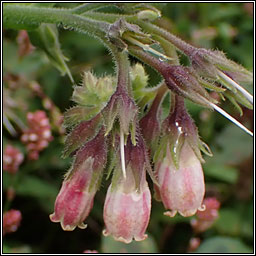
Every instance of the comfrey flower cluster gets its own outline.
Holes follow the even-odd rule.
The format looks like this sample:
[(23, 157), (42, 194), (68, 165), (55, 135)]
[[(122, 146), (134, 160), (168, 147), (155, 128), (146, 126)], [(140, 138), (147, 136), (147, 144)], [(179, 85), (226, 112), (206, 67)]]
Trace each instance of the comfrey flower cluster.
[[(102, 234), (113, 236), (116, 240), (129, 243), (133, 240), (140, 241), (148, 237), (145, 233), (150, 219), (151, 207), (151, 194), (147, 179), (147, 173), (152, 180), (156, 199), (162, 202), (166, 210), (165, 215), (172, 217), (178, 213), (186, 218), (204, 210), (208, 206), (203, 204), (205, 189), (204, 173), (202, 167), (203, 159), (201, 151), (210, 156), (212, 152), (200, 138), (196, 126), (186, 109), (184, 98), (207, 108), (217, 110), (250, 134), (251, 132), (218, 106), (218, 102), (210, 96), (209, 90), (218, 93), (222, 99), (227, 98), (241, 111), (239, 103), (252, 109), (252, 97), (238, 82), (252, 82), (251, 73), (225, 57), (221, 52), (192, 47), (166, 31), (154, 25), (150, 26), (145, 21), (145, 13), (139, 13), (137, 25), (128, 23), (124, 18), (109, 24), (106, 34), (106, 44), (112, 52), (116, 61), (117, 77), (108, 76), (97, 78), (89, 71), (84, 73), (82, 84), (75, 87), (72, 99), (76, 104), (64, 114), (64, 124), (69, 133), (66, 138), (63, 157), (74, 156), (74, 162), (65, 177), (60, 191), (56, 199), (54, 213), (49, 216), (53, 222), (59, 222), (64, 230), (71, 231), (77, 227), (86, 228), (85, 222), (93, 206), (95, 194), (100, 187), (103, 176), (111, 180), (106, 196), (103, 213), (105, 228)], [(131, 67), (128, 58), (128, 52), (154, 68), (162, 75), (163, 81), (156, 87), (148, 87), (148, 77), (142, 65), (138, 64)], [(168, 116), (164, 120), (161, 113), (163, 98), (170, 94), (171, 104)], [(190, 66), (183, 66), (179, 64), (177, 49), (187, 55), (191, 62)], [(164, 50), (160, 52), (152, 48), (149, 44), (158, 44)], [(141, 28), (150, 34), (143, 34)], [(150, 13), (155, 13), (151, 8)], [(103, 13), (101, 19), (105, 19)]]

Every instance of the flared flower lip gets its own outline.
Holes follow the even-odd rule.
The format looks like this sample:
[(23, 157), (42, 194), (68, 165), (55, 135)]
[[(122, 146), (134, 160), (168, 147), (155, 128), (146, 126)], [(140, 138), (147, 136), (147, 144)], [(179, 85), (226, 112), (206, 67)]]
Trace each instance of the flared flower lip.
[[(141, 241), (147, 238), (147, 236), (145, 233), (150, 218), (151, 204), (151, 196), (149, 188), (146, 182), (140, 192), (136, 190), (131, 192), (125, 193), (122, 186), (112, 191), (112, 185), (109, 187), (106, 198), (104, 208), (104, 216), (105, 228), (102, 235), (107, 236), (111, 235), (115, 240), (126, 243), (130, 243), (134, 240), (137, 241)], [(127, 178), (129, 179), (129, 175)]]
[(56, 223), (60, 222), (61, 226), (64, 231), (72, 231), (77, 227), (79, 227), (81, 229), (85, 229), (87, 226), (88, 225), (83, 222), (81, 222), (77, 224), (78, 223), (74, 223), (74, 225), (65, 225), (64, 222), (64, 215), (61, 216), (61, 218), (57, 218), (55, 213), (53, 213), (49, 215), (50, 220), (55, 223)]

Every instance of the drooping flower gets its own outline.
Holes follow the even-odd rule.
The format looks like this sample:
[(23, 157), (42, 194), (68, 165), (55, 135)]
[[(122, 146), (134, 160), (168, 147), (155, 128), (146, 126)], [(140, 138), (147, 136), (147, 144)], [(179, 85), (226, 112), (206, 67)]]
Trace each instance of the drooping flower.
[(179, 169), (176, 169), (171, 156), (169, 146), (167, 146), (167, 151), (166, 156), (161, 162), (157, 163), (156, 171), (157, 173), (159, 185), (159, 191), (161, 199), (166, 209), (171, 209), (164, 214), (173, 217), (178, 211), (182, 216), (186, 217), (194, 215), (198, 209), (201, 209), (203, 198), (204, 198), (205, 188), (203, 171), (199, 160), (187, 142), (184, 142), (180, 153), (179, 162)]
[(204, 176), (200, 160), (203, 162), (200, 149), (203, 149), (203, 144), (199, 138), (196, 127), (192, 120), (186, 111), (183, 98), (176, 96), (172, 111), (163, 124), (163, 136), (158, 150), (155, 157), (155, 170), (159, 186), (155, 185), (157, 199), (161, 200), (168, 211), (164, 214), (173, 217), (178, 212), (183, 216), (187, 217), (195, 214), (198, 209), (203, 210), (202, 204), (204, 196), (205, 190)]
[(106, 228), (103, 232), (104, 235), (112, 235), (115, 240), (130, 243), (134, 239), (138, 241), (144, 240), (147, 236), (145, 233), (149, 221), (151, 208), (151, 194), (146, 179), (146, 167), (147, 165), (145, 157), (145, 150), (142, 138), (137, 141), (136, 146), (132, 145), (130, 138), (125, 148), (126, 162), (126, 177), (123, 176), (119, 163), (115, 169), (111, 184), (108, 189), (104, 206), (104, 220)]
[(55, 202), (55, 206), (54, 213), (50, 215), (50, 219), (54, 222), (60, 222), (63, 230), (70, 231), (74, 230), (77, 226), (80, 228), (86, 228), (86, 225), (83, 223), (93, 206), (94, 197), (100, 184), (103, 171), (106, 161), (106, 146), (103, 131), (101, 130), (97, 136), (78, 150), (75, 157), (75, 161), (71, 169), (67, 174)]

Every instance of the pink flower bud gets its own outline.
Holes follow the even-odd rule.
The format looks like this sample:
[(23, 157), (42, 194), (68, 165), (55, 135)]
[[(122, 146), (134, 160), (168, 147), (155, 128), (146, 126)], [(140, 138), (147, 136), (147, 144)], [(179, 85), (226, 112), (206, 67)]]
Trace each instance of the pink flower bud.
[(98, 253), (98, 251), (96, 250), (84, 250), (83, 253)]
[(214, 197), (209, 197), (204, 199), (203, 204), (205, 205), (206, 209), (205, 211), (201, 212), (197, 212), (197, 217), (202, 220), (209, 220), (207, 221), (215, 220), (218, 216), (218, 211), (220, 207), (220, 202)]
[(162, 161), (158, 162), (156, 166), (156, 170), (158, 178), (159, 186), (159, 193), (162, 201), (166, 209), (170, 209), (172, 211), (168, 211), (164, 214), (173, 218), (178, 211), (182, 216), (186, 217), (194, 215), (198, 209), (203, 211), (202, 204), (205, 191), (205, 187), (203, 171), (200, 162), (198, 158), (186, 140), (185, 141), (181, 149), (179, 160), (179, 167), (180, 168), (176, 169), (169, 149), (169, 144), (167, 147), (167, 152), (165, 157)]
[(123, 183), (116, 185), (119, 186), (115, 189), (112, 188), (112, 183), (108, 189), (104, 207), (104, 220), (106, 228), (103, 232), (104, 235), (112, 235), (116, 241), (120, 241), (126, 243), (130, 243), (133, 238), (137, 241), (143, 240), (148, 237), (145, 233), (149, 221), (151, 206), (151, 194), (146, 181), (140, 192), (131, 189), (127, 192), (127, 183), (131, 183), (130, 182), (131, 177), (127, 177), (125, 181), (123, 178)]
[(26, 145), (28, 152), (28, 158), (31, 160), (37, 160), (39, 156), (39, 152), (46, 148), (51, 140), (53, 139), (51, 132), (51, 129), (48, 117), (44, 111), (39, 110), (33, 113), (31, 112), (27, 113), (28, 129), (26, 129), (21, 137), (21, 141)]
[(19, 166), (23, 161), (24, 157), (23, 155), (18, 148), (16, 148), (11, 145), (7, 145), (5, 148), (3, 156), (3, 169), (8, 172), (12, 174), (14, 174), (18, 171), (19, 167)]
[(201, 212), (199, 211), (196, 213), (197, 219), (192, 219), (191, 222), (191, 226), (193, 227), (194, 231), (199, 233), (202, 232), (206, 231), (208, 229), (212, 226), (219, 215), (218, 211), (220, 207), (220, 202), (214, 197), (207, 197), (203, 202), (203, 203), (205, 206), (205, 211)]
[(18, 210), (13, 210), (13, 209), (8, 211), (3, 214), (3, 235), (7, 234), (5, 233), (10, 233), (15, 232), (18, 228), (20, 224), (22, 217), (21, 212)]
[(101, 180), (102, 174), (106, 161), (106, 150), (103, 132), (100, 132), (94, 139), (89, 142), (77, 152), (74, 164), (70, 172), (66, 176), (61, 189), (56, 199), (54, 213), (49, 216), (52, 222), (60, 222), (64, 231), (71, 231), (78, 227), (83, 229), (87, 226), (82, 222), (85, 220), (93, 206), (93, 200)]

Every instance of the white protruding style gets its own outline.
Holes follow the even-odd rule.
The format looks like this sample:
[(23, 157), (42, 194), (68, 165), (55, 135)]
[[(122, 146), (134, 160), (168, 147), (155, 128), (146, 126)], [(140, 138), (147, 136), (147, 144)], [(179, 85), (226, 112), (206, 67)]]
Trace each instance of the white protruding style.
[(124, 145), (124, 135), (122, 130), (120, 130), (120, 152), (121, 162), (121, 166), (124, 178), (126, 178), (126, 174), (125, 161)]
[(222, 109), (213, 103), (209, 102), (208, 102), (214, 109), (224, 116), (235, 124), (247, 133), (252, 136), (253, 136), (253, 133), (240, 123), (234, 118)]

